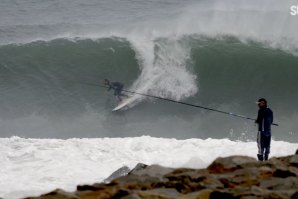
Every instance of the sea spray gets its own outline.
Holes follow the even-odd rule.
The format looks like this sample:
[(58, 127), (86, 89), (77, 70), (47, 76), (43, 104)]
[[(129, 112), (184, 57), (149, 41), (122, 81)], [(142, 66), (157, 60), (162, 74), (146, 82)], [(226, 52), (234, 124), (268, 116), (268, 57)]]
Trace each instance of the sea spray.
[(196, 94), (197, 88), (196, 75), (195, 75), (189, 71), (191, 61), (190, 54), (190, 47), (184, 40), (177, 38), (161, 38), (161, 39), (150, 41), (145, 40), (140, 42), (131, 41), (136, 51), (140, 67), (142, 72), (131, 88), (133, 90), (142, 93), (154, 95), (154, 96), (165, 97), (177, 100), (182, 100)]

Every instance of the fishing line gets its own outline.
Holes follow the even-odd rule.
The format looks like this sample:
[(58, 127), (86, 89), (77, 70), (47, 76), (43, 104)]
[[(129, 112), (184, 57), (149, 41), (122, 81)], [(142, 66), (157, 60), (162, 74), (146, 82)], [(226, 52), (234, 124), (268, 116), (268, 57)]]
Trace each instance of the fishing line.
[[(123, 89), (121, 90), (124, 92), (125, 92), (139, 95), (153, 98), (161, 100), (168, 101), (175, 103), (182, 104), (188, 106), (189, 106), (206, 110), (211, 111), (228, 115), (245, 119), (250, 120), (256, 121), (255, 120), (255, 119), (242, 115), (236, 114), (231, 112), (227, 112), (211, 108), (198, 105), (188, 103), (174, 100), (166, 98), (155, 96), (147, 94), (135, 92), (136, 91), (131, 91)], [(100, 85), (99, 84), (85, 83), (81, 82), (81, 84), (85, 84), (87, 85), (100, 87), (105, 88), (109, 88), (108, 86)], [(272, 123), (272, 125), (279, 126), (278, 124), (274, 123)]]

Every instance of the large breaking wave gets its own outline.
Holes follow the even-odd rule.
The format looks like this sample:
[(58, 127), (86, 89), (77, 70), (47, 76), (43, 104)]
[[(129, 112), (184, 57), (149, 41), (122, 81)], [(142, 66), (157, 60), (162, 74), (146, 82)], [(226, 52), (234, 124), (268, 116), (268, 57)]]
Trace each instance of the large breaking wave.
[(4, 45), (0, 47), (1, 65), (1, 91), (2, 95), (1, 112), (1, 127), (2, 135), (9, 136), (13, 134), (31, 137), (72, 137), (135, 136), (145, 134), (156, 136), (184, 138), (195, 137), (205, 138), (210, 137), (220, 138), (227, 137), (234, 139), (253, 139), (255, 128), (252, 122), (169, 103), (139, 98), (139, 104), (122, 113), (112, 114), (111, 110), (117, 103), (113, 96), (106, 93), (104, 89), (89, 84), (101, 84), (103, 78), (124, 82), (127, 89), (172, 99), (185, 101), (196, 104), (255, 117), (256, 111), (255, 100), (260, 97), (266, 97), (275, 114), (275, 120), (281, 126), (273, 130), (276, 139), (289, 140), (297, 139), (297, 127), (295, 123), (297, 116), (297, 110), (293, 109), (293, 105), (298, 99), (297, 89), (298, 81), (297, 57), (290, 53), (276, 49), (269, 48), (263, 44), (252, 41), (244, 43), (233, 37), (210, 38), (197, 35), (179, 37), (162, 38), (146, 43), (131, 41), (126, 38), (104, 38), (95, 40), (85, 39), (60, 39), (49, 41), (39, 41), (26, 44), (17, 44)]

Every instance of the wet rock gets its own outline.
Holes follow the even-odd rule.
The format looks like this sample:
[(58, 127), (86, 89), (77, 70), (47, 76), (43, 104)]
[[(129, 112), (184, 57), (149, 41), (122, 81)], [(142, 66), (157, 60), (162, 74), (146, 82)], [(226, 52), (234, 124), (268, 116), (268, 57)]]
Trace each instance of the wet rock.
[(220, 181), (224, 184), (225, 188), (234, 188), (240, 185), (243, 187), (251, 187), (255, 185), (257, 186), (259, 183), (259, 179), (261, 178), (265, 178), (271, 176), (272, 176), (273, 170), (267, 167), (261, 167), (259, 168), (245, 168), (236, 170), (232, 173), (231, 173), (224, 175), (219, 175), (220, 177)]
[(122, 197), (120, 198), (123, 199), (142, 199), (136, 194), (130, 194), (130, 195)]
[(131, 171), (129, 167), (125, 166), (124, 166), (120, 168), (114, 172), (107, 178), (102, 182), (108, 183), (115, 179), (126, 175)]
[(36, 199), (34, 198), (43, 199), (79, 199), (79, 197), (72, 193), (69, 193), (64, 191), (60, 189), (57, 189), (53, 191), (46, 194), (44, 194), (38, 197), (28, 197), (24, 199)]
[(228, 192), (222, 191), (216, 191), (218, 190), (211, 192), (209, 198), (210, 199), (234, 199), (234, 198), (233, 194), (232, 194)]
[(138, 195), (142, 198), (153, 198), (151, 199), (158, 198), (158, 199), (165, 198), (163, 199), (177, 198), (181, 195), (176, 189), (172, 189), (158, 188), (160, 189), (155, 189), (146, 191), (142, 191), (138, 192)]
[(107, 183), (108, 183), (117, 178), (128, 175), (132, 174), (136, 174), (136, 173), (141, 171), (145, 169), (145, 168), (149, 166), (147, 165), (142, 163), (138, 163), (133, 169), (128, 168), (130, 167), (124, 166), (122, 167), (113, 172), (113, 173), (102, 182)]
[(298, 178), (296, 177), (280, 178), (274, 177), (272, 177), (261, 181), (260, 183), (260, 187), (270, 190), (287, 190), (298, 189)]
[(292, 166), (298, 167), (298, 155), (296, 152), (297, 155), (292, 156), (290, 159), (290, 161), (289, 161)]
[(148, 165), (142, 163), (138, 163), (128, 174), (133, 174), (138, 171), (140, 171), (146, 168)]
[(209, 199), (210, 197), (210, 195), (212, 191), (211, 189), (203, 189), (203, 190), (195, 192), (190, 193), (183, 196), (178, 197), (178, 199)]
[(274, 177), (285, 178), (293, 176), (294, 177), (296, 176), (297, 178), (298, 174), (298, 169), (294, 167), (287, 167), (280, 169), (276, 169), (273, 174)]
[(78, 191), (94, 191), (101, 190), (106, 188), (106, 185), (104, 184), (95, 183), (97, 184), (89, 185), (78, 185), (77, 188)]
[[(291, 199), (298, 199), (298, 191), (296, 191), (291, 195)], [(298, 150), (297, 149), (297, 151), (298, 151)], [(297, 152), (296, 153), (297, 155)]]
[(249, 166), (254, 165), (258, 163), (255, 158), (248, 157), (244, 156), (232, 156), (230, 157), (222, 158), (218, 158), (207, 168), (210, 173), (218, 173), (231, 172), (244, 167), (245, 166)]
[(135, 175), (142, 176), (144, 175), (152, 177), (163, 177), (164, 175), (169, 173), (173, 171), (174, 169), (164, 167), (157, 165), (150, 165), (152, 166), (147, 166), (143, 168), (139, 169), (133, 169), (130, 173), (129, 171), (129, 175)]
[(117, 199), (130, 195), (131, 191), (126, 189), (120, 189), (111, 197), (109, 198), (112, 199)]

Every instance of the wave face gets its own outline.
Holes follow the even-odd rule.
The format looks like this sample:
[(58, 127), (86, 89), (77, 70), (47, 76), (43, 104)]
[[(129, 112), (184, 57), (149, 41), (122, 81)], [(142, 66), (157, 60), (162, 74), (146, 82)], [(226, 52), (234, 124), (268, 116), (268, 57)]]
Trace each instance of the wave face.
[(0, 87), (1, 95), (0, 114), (1, 136), (50, 137), (60, 138), (81, 137), (118, 137), (146, 135), (181, 138), (199, 137), (228, 138), (246, 140), (255, 139), (256, 128), (252, 122), (215, 113), (162, 101), (151, 100), (136, 96), (132, 108), (124, 112), (110, 113), (117, 102), (113, 96), (93, 84), (101, 84), (103, 78), (124, 82), (127, 89), (135, 91), (209, 107), (254, 117), (258, 109), (254, 103), (260, 97), (266, 97), (275, 115), (275, 121), (281, 125), (273, 130), (274, 138), (297, 142), (297, 80), (298, 46), (297, 19), (290, 15), (290, 8), (294, 1), (265, 0), (261, 2), (257, 0), (197, 1), (190, 0), (182, 1), (174, 0), (139, 2), (129, 0), (119, 1), (67, 0), (63, 2), (57, 0), (36, 2), (31, 0), (25, 2), (4, 0), (0, 2)]
[(111, 109), (116, 105), (117, 101), (111, 94), (107, 94), (104, 89), (96, 86), (102, 84), (103, 78), (125, 82), (126, 89), (187, 102), (231, 112), (255, 117), (257, 112), (255, 101), (260, 97), (266, 97), (275, 114), (275, 120), (281, 126), (273, 129), (273, 134), (276, 139), (289, 140), (297, 140), (297, 110), (293, 107), (298, 99), (298, 77), (298, 57), (280, 50), (271, 49), (255, 42), (243, 43), (234, 38), (212, 39), (195, 35), (178, 38), (161, 38), (154, 41), (152, 47), (153, 55), (147, 51), (124, 38), (106, 38), (95, 40), (71, 40), (60, 39), (47, 42), (40, 41), (21, 45), (5, 45), (0, 47), (1, 66), (1, 91), (2, 95), (1, 112), (1, 132), (3, 136), (9, 136), (13, 134), (29, 137), (102, 137), (106, 136), (115, 137), (135, 136), (145, 134), (156, 136), (184, 138), (197, 137), (201, 138), (212, 137), (216, 138), (229, 137), (233, 139), (253, 139), (256, 129), (253, 122), (235, 118), (215, 113), (162, 101), (139, 98), (139, 103), (127, 111), (116, 113), (111, 113)]

